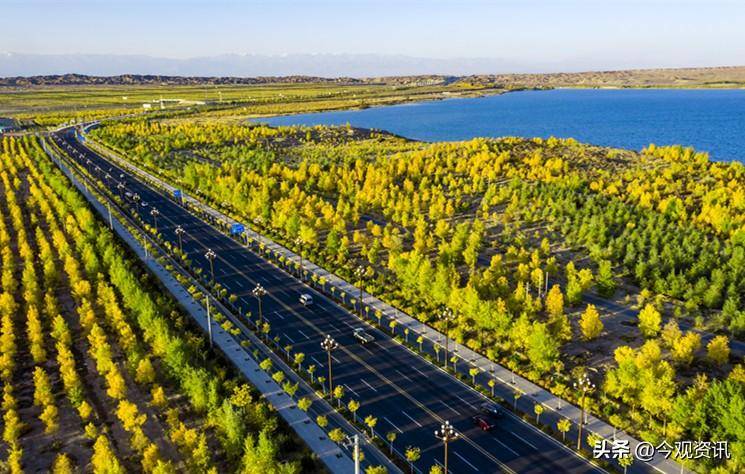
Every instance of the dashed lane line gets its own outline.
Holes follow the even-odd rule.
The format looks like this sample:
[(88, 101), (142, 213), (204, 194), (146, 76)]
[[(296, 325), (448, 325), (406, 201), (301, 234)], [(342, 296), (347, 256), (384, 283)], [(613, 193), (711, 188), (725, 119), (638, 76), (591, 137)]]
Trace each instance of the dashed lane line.
[(364, 384), (373, 391), (376, 392), (377, 392), (377, 389), (376, 389), (368, 383), (363, 379), (360, 379), (362, 382)]
[(423, 425), (418, 421), (412, 417), (407, 413), (405, 411), (401, 411), (402, 414), (418, 426), (421, 427), (423, 427)]
[(396, 430), (400, 433), (403, 434), (403, 431), (386, 417), (385, 416), (381, 417)]

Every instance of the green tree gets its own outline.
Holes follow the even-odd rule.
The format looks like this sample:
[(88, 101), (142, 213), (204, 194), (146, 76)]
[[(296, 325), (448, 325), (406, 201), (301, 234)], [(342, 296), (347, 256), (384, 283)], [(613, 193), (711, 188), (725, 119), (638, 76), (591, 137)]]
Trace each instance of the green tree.
[(371, 435), (371, 439), (375, 437), (374, 432), (374, 428), (376, 425), (378, 420), (377, 418), (372, 416), (373, 415), (368, 415), (364, 420), (365, 424), (367, 425), (370, 430)]
[(566, 433), (570, 430), (571, 426), (571, 421), (567, 418), (561, 418), (557, 423), (557, 428), (562, 434), (562, 440), (566, 442)]
[(397, 437), (397, 435), (396, 431), (390, 431), (386, 434), (386, 438), (389, 444), (389, 453), (392, 457), (393, 451), (393, 444), (395, 441)]
[(544, 412), (544, 408), (542, 404), (536, 403), (534, 406), (534, 412), (536, 415), (536, 423), (540, 423), (539, 418), (540, 420), (540, 415)]
[(414, 463), (421, 458), (421, 451), (419, 447), (408, 446), (405, 451), (405, 456), (410, 465), (410, 470), (412, 474), (413, 474)]
[(358, 401), (354, 400), (350, 400), (347, 406), (349, 410), (353, 415), (353, 420), (355, 424), (356, 422), (356, 415), (357, 411), (360, 407), (360, 403)]
[(727, 336), (721, 335), (713, 338), (707, 345), (707, 358), (714, 364), (720, 366), (725, 364), (729, 360), (730, 351), (729, 340)]
[(592, 340), (598, 337), (602, 333), (604, 326), (600, 318), (598, 311), (594, 305), (590, 304), (583, 313), (580, 320), (580, 328), (585, 340)]
[(638, 317), (639, 319), (639, 328), (643, 335), (648, 338), (654, 337), (660, 332), (661, 316), (658, 310), (652, 304), (647, 304), (640, 312)]

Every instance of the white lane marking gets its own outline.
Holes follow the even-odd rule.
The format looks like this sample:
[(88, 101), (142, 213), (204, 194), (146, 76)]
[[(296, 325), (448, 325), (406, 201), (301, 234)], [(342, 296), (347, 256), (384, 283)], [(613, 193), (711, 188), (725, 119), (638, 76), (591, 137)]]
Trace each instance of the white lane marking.
[(457, 452), (455, 451), (452, 452), (465, 463), (473, 469), (478, 472), (478, 468), (477, 468), (462, 456)]
[(424, 426), (415, 419), (413, 418), (405, 412), (403, 410), (401, 413), (417, 425), (417, 426), (422, 427)]
[(298, 332), (303, 335), (306, 339), (306, 340), (310, 340), (310, 337), (306, 334), (300, 329), (298, 329)]
[(473, 409), (477, 409), (477, 407), (472, 404), (458, 395), (456, 393), (455, 395), (456, 397), (464, 403), (471, 407)]
[(448, 405), (442, 401), (439, 401), (441, 404), (447, 408), (452, 411), (458, 416), (462, 415), (459, 412)]
[(364, 346), (365, 345), (359, 345), (358, 347), (366, 352), (371, 356), (374, 356), (375, 354)]
[(534, 445), (520, 436), (514, 433), (510, 433), (521, 441), (535, 450), (538, 451), (538, 448)]
[(428, 377), (427, 375), (417, 368), (412, 366), (411, 368), (412, 368), (416, 371), (421, 375), (424, 377)]
[(280, 311), (275, 311), (274, 313), (279, 319), (284, 320), (285, 318)]
[(319, 367), (323, 367), (323, 364), (317, 360), (314, 356), (311, 356), (311, 359), (316, 362), (316, 363)]
[(395, 369), (397, 370), (395, 371), (403, 377), (410, 381), (412, 380), (405, 374), (400, 371), (401, 370)]
[(285, 334), (285, 338), (289, 340), (292, 344), (295, 344), (295, 341), (287, 334)]
[(333, 361), (340, 364), (341, 363), (339, 359), (338, 359), (334, 356), (333, 355), (331, 356)]
[(366, 386), (375, 392), (378, 390), (373, 387), (363, 379), (360, 379)]
[(388, 423), (395, 429), (400, 433), (403, 434), (403, 431), (399, 428), (387, 418), (388, 417), (383, 416), (383, 419)]
[(345, 388), (352, 393), (357, 397), (359, 398), (359, 394), (352, 389), (352, 388), (345, 384)]
[(493, 438), (496, 442), (509, 451), (514, 454), (514, 455), (519, 457), (519, 454), (511, 448), (509, 446), (498, 439), (497, 438)]

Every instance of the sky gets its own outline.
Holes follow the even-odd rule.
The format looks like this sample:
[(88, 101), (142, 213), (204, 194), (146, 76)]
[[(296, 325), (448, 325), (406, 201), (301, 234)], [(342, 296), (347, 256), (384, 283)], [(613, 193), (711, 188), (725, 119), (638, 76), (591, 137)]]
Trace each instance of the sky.
[(402, 55), (426, 58), (495, 58), (519, 65), (539, 65), (552, 69), (607, 69), (611, 68), (734, 65), (745, 64), (745, 1), (741, 0), (389, 0), (275, 0), (271, 1), (115, 0), (0, 0), (0, 52), (31, 54), (77, 54), (140, 55), (180, 59), (227, 54), (286, 55), (301, 54), (361, 54)]

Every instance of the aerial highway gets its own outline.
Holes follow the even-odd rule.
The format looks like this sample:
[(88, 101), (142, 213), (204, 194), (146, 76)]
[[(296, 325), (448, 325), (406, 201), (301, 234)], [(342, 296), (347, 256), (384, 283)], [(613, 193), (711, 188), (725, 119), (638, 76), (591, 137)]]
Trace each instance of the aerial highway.
[[(363, 419), (369, 415), (376, 417), (375, 434), (383, 440), (389, 432), (396, 432), (395, 448), (401, 453), (409, 446), (421, 448), (421, 458), (414, 465), (421, 472), (428, 472), (431, 465), (443, 463), (443, 442), (434, 435), (445, 421), (452, 424), (459, 436), (448, 446), (448, 466), (451, 473), (517, 472), (522, 473), (603, 472), (551, 437), (506, 411), (493, 420), (493, 428), (485, 432), (472, 421), (487, 398), (393, 340), (385, 333), (367, 325), (356, 316), (215, 228), (190, 213), (171, 199), (151, 188), (79, 142), (71, 128), (56, 133), (53, 138), (78, 150), (70, 155), (94, 174), (97, 167), (112, 178), (100, 180), (116, 194), (118, 182), (124, 183), (127, 191), (140, 195), (140, 203), (131, 207), (147, 222), (154, 222), (150, 210), (157, 209), (157, 229), (164, 239), (178, 246), (177, 225), (185, 231), (181, 236), (183, 251), (208, 276), (214, 268), (214, 280), (238, 297), (236, 305), (258, 315), (258, 300), (252, 293), (258, 283), (267, 291), (262, 300), (262, 313), (271, 326), (271, 337), (280, 336), (282, 345), (291, 344), (294, 352), (305, 353), (304, 366), (317, 365), (316, 376), (327, 376), (327, 353), (320, 344), (329, 335), (339, 344), (332, 352), (333, 384), (345, 387), (344, 404), (353, 399), (361, 403), (356, 418)], [(355, 328), (363, 328), (375, 339), (363, 345), (353, 334)], [(305, 305), (299, 301), (302, 294), (312, 295), (313, 303)], [(206, 254), (210, 249), (214, 254), (211, 267)]]

